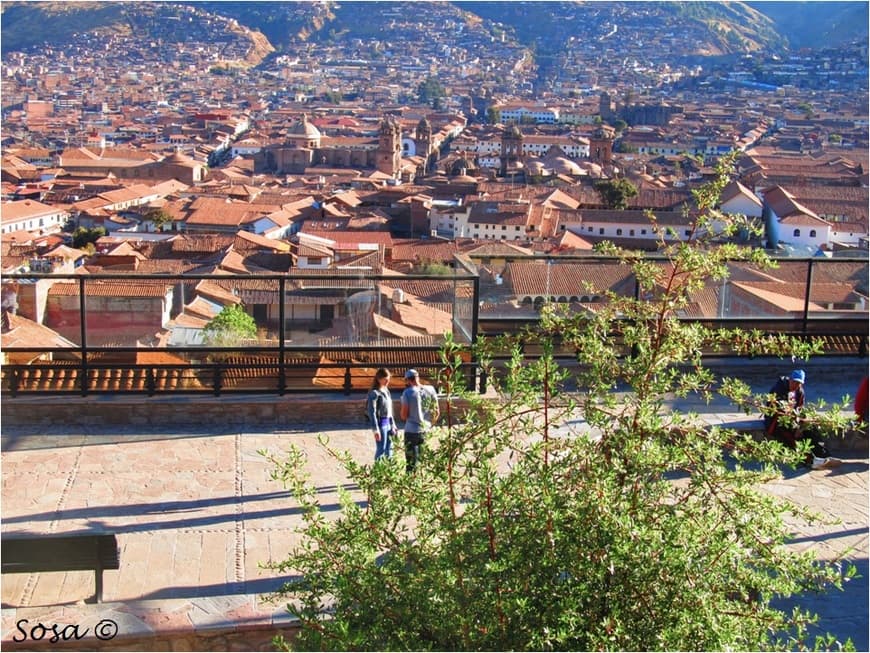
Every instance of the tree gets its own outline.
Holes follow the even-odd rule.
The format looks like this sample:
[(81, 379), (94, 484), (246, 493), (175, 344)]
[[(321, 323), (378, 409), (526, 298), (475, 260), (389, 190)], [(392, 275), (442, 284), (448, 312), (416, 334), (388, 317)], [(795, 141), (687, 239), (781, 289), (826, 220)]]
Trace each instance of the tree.
[(163, 227), (167, 225), (171, 225), (173, 221), (172, 215), (163, 209), (155, 207), (147, 211), (144, 215), (145, 220), (150, 221), (154, 226), (157, 231), (163, 231)]
[(454, 270), (448, 265), (442, 262), (423, 259), (414, 269), (414, 273), (437, 276), (451, 276), (454, 274)]
[(604, 203), (608, 208), (613, 209), (621, 210), (626, 208), (630, 199), (637, 196), (638, 192), (636, 187), (624, 178), (609, 180), (603, 180), (595, 183), (594, 187), (601, 196)]
[(614, 130), (618, 133), (622, 133), (628, 125), (626, 121), (621, 119), (614, 120), (613, 126)]
[(210, 346), (220, 347), (233, 346), (247, 339), (252, 339), (256, 337), (257, 329), (256, 323), (252, 316), (246, 313), (243, 307), (238, 304), (226, 306), (203, 329), (203, 342)]
[(815, 116), (815, 112), (813, 106), (808, 102), (802, 102), (796, 106), (803, 114), (805, 119), (810, 120)]
[[(788, 650), (806, 648), (805, 629), (813, 615), (772, 604), (807, 589), (837, 586), (854, 574), (785, 547), (790, 532), (784, 514), (812, 518), (758, 488), (802, 456), (773, 442), (759, 442), (726, 428), (709, 429), (694, 416), (666, 411), (665, 396), (720, 393), (741, 407), (764, 404), (738, 379), (718, 379), (702, 364), (700, 351), (707, 348), (805, 358), (819, 349), (814, 343), (732, 329), (711, 329), (675, 319), (707, 282), (722, 283), (731, 260), (770, 268), (765, 252), (704, 241), (713, 222), (727, 221), (726, 233), (754, 224), (715, 210), (735, 157), (720, 164), (716, 180), (693, 192), (698, 210), (687, 243), (660, 243), (666, 260), (657, 262), (607, 244), (601, 251), (619, 257), (636, 275), (643, 299), (610, 294), (601, 310), (582, 315), (562, 313), (549, 305), (536, 329), (480, 346), (476, 354), (498, 384), (498, 402), (463, 392), (462, 347), (447, 337), (442, 353), (443, 422), (435, 430), (414, 474), (406, 474), (397, 458), (364, 465), (323, 439), (322, 445), (366, 497), (362, 502), (343, 491), (338, 513), (324, 511), (300, 450), (294, 448), (283, 458), (268, 454), (275, 466), (273, 474), (295, 494), (303, 516), (302, 541), (277, 568), (299, 574), (281, 591), (303, 628), (293, 646), (305, 650)], [(559, 366), (554, 356), (557, 344), (577, 353), (576, 367)], [(532, 361), (523, 357), (522, 346), (535, 342), (542, 353)], [(587, 429), (557, 434), (569, 419), (586, 423)], [(510, 354), (503, 366), (494, 365), (498, 351)], [(455, 396), (462, 396), (468, 407), (461, 414)], [(835, 647), (834, 637), (816, 643)]]
[(489, 107), (486, 112), (487, 118), (487, 122), (490, 124), (498, 124), (501, 120), (501, 113), (497, 108), (493, 107)]
[(436, 77), (428, 76), (425, 80), (418, 85), (417, 91), (418, 101), (422, 104), (433, 104), (437, 99), (446, 97), (446, 93), (444, 88)]
[(106, 228), (99, 226), (94, 228), (78, 227), (73, 231), (72, 238), (72, 247), (79, 249), (84, 249), (89, 245), (93, 246), (96, 241), (107, 234)]

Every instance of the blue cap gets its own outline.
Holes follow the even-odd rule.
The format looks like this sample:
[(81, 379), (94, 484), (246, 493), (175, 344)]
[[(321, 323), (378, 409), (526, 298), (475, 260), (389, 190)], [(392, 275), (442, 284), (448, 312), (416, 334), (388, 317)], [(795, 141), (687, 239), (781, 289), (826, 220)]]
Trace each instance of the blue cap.
[(790, 380), (792, 380), (804, 384), (806, 376), (804, 370), (794, 370), (790, 376)]
[(418, 372), (414, 369), (410, 369), (408, 370), (407, 370), (404, 376), (407, 379), (415, 378), (419, 377), (419, 376)]

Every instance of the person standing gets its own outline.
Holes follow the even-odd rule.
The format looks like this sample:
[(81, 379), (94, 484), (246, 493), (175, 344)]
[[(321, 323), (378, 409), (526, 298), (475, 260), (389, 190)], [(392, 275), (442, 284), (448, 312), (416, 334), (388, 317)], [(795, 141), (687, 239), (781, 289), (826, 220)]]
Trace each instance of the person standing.
[(393, 411), (393, 404), (389, 390), (390, 372), (385, 368), (379, 368), (376, 372), (372, 382), (372, 386), (366, 400), (366, 410), (376, 444), (375, 455), (375, 462), (383, 457), (392, 457), (392, 438), (397, 432)]
[(419, 460), (426, 434), (439, 415), (437, 395), (432, 387), (420, 385), (418, 372), (410, 368), (405, 374), (406, 388), (401, 395), (400, 408), (400, 417), (405, 423), (404, 434), (406, 466), (406, 471), (410, 473), (414, 471)]
[(799, 420), (805, 401), (805, 387), (806, 375), (804, 370), (794, 370), (789, 377), (780, 377), (768, 393), (775, 396), (774, 410), (769, 414), (764, 414), (764, 423), (767, 436), (777, 439), (791, 449), (797, 448), (797, 439), (810, 439), (813, 445), (812, 451), (805, 464), (814, 470), (831, 468), (839, 465), (841, 461), (830, 456), (826, 446), (816, 428), (803, 428), (799, 421), (793, 426), (787, 426), (783, 418), (788, 416)]

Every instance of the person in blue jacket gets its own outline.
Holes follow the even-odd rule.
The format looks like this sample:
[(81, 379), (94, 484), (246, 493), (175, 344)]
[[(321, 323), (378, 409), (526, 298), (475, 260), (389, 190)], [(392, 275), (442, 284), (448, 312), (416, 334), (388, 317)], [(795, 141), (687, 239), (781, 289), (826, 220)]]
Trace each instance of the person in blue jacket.
[(366, 400), (366, 411), (375, 441), (375, 461), (385, 457), (389, 458), (392, 454), (392, 439), (397, 433), (396, 424), (393, 413), (393, 402), (390, 394), (389, 385), (391, 377), (390, 372), (385, 368), (379, 368), (376, 372)]

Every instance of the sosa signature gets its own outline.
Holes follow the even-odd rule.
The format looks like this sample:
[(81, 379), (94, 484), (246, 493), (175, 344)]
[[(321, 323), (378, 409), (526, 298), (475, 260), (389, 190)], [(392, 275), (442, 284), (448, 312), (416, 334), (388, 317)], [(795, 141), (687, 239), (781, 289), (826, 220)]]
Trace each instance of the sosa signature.
[[(23, 642), (29, 640), (38, 641), (45, 640), (50, 643), (56, 643), (60, 641), (80, 640), (85, 637), (91, 632), (90, 628), (81, 626), (77, 624), (62, 624), (52, 623), (46, 624), (39, 622), (30, 625), (29, 619), (21, 619), (16, 623), (17, 633), (11, 638), (16, 642)], [(102, 619), (93, 627), (93, 633), (96, 638), (104, 641), (113, 639), (118, 633), (118, 626), (116, 622), (110, 619)]]

